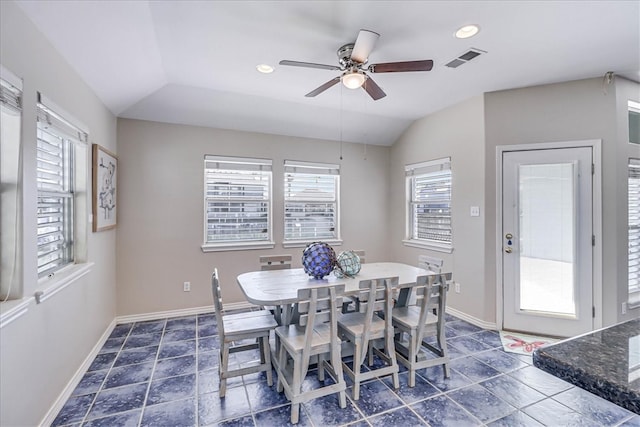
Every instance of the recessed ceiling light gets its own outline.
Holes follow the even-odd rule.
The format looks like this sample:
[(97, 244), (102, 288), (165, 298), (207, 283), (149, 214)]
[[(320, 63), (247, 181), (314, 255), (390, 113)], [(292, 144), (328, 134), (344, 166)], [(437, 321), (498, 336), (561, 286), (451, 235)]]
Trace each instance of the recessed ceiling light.
[(261, 72), (266, 74), (271, 73), (274, 71), (274, 68), (271, 66), (267, 64), (260, 64), (256, 66), (257, 71)]
[(455, 32), (455, 37), (461, 39), (469, 38), (475, 35), (480, 31), (479, 26), (475, 25), (471, 24), (473, 25), (467, 25), (462, 27)]

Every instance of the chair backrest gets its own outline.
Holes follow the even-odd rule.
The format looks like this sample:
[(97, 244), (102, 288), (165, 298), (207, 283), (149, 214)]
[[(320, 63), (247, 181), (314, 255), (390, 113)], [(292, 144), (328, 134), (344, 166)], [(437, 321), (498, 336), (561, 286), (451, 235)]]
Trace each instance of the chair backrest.
[[(361, 290), (358, 296), (360, 308), (360, 312), (365, 314), (363, 329), (363, 343), (367, 343), (371, 338), (371, 329), (375, 313), (381, 310), (384, 314), (384, 320), (386, 333), (393, 334), (392, 319), (391, 313), (393, 308), (392, 301), (392, 290), (398, 287), (399, 279), (396, 275), (396, 277), (380, 278), (360, 281), (359, 286)], [(362, 358), (359, 362), (360, 364), (364, 363), (367, 352), (363, 352)]]
[(272, 270), (291, 269), (292, 255), (269, 255), (267, 256), (260, 256), (259, 261), (260, 259), (261, 269), (263, 271)]
[(354, 250), (353, 252), (359, 257), (360, 261), (361, 264), (365, 263), (365, 259), (366, 255), (365, 250)]
[(440, 273), (444, 264), (444, 260), (440, 258), (437, 258), (426, 255), (419, 255), (418, 262), (418, 267), (438, 273)]
[(336, 349), (338, 345), (337, 321), (338, 315), (342, 307), (342, 295), (344, 294), (345, 284), (340, 285), (298, 289), (298, 300), (297, 309), (300, 316), (298, 322), (298, 326), (305, 329), (305, 346), (302, 353), (302, 373), (301, 378), (305, 377), (308, 369), (311, 349), (311, 345), (313, 341), (314, 327), (323, 323), (328, 323), (329, 329), (329, 338), (332, 348)]
[(420, 308), (420, 316), (418, 325), (416, 342), (419, 348), (425, 335), (427, 320), (429, 313), (433, 313), (437, 316), (436, 325), (437, 331), (441, 331), (444, 326), (444, 317), (446, 305), (446, 295), (448, 290), (452, 275), (451, 273), (443, 273), (435, 275), (418, 276), (416, 282), (414, 289), (416, 296), (416, 303)]
[(217, 268), (215, 268), (212, 277), (212, 290), (217, 327), (219, 334), (224, 335), (223, 312), (223, 306)]

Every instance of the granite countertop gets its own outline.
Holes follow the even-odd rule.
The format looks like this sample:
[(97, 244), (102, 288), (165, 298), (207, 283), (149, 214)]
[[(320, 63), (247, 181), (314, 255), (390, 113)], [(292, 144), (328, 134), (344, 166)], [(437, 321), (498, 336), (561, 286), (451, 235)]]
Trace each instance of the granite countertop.
[(536, 350), (533, 355), (533, 362), (536, 367), (636, 413), (640, 415), (640, 319), (635, 319), (590, 333), (556, 343)]

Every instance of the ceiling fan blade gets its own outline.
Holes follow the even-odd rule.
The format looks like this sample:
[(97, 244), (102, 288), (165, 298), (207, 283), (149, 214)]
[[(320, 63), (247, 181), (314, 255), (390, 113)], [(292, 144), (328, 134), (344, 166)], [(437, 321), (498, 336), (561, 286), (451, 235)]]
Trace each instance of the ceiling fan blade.
[(386, 96), (386, 93), (375, 83), (373, 79), (367, 76), (365, 81), (362, 86), (367, 93), (375, 100), (381, 99)]
[(368, 71), (375, 73), (404, 72), (419, 71), (430, 71), (433, 67), (433, 60), (419, 60), (417, 61), (393, 62), (387, 63), (373, 64), (368, 67)]
[(380, 35), (372, 31), (368, 30), (361, 29), (359, 33), (353, 48), (351, 55), (351, 60), (358, 63), (365, 63), (374, 47), (376, 42)]
[(307, 97), (314, 97), (340, 82), (340, 77), (335, 77), (334, 79), (330, 80), (312, 91), (305, 95)]
[(281, 65), (301, 67), (321, 69), (330, 70), (335, 70), (340, 71), (341, 69), (340, 67), (332, 65), (321, 64), (305, 62), (287, 60), (283, 60), (278, 63)]

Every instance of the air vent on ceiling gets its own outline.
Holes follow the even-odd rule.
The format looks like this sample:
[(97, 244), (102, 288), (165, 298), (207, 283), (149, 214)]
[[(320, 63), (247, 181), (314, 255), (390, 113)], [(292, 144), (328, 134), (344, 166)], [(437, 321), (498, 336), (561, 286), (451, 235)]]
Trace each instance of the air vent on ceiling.
[(483, 54), (487, 53), (487, 52), (475, 48), (471, 48), (471, 49), (444, 65), (451, 68), (456, 68), (477, 57)]

